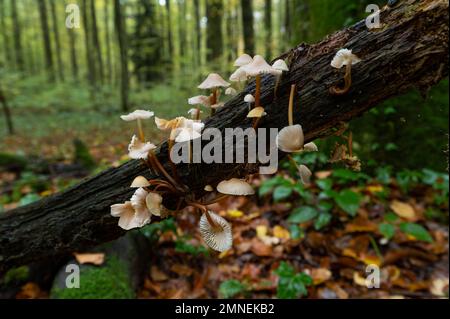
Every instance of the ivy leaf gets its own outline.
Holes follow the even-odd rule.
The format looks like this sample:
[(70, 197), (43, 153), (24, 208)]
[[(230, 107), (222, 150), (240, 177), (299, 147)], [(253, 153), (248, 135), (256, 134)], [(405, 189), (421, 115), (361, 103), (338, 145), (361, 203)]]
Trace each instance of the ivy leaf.
[(306, 287), (312, 285), (312, 278), (304, 273), (295, 273), (294, 268), (285, 262), (281, 262), (280, 266), (278, 268), (275, 272), (279, 277), (277, 289), (277, 297), (283, 299), (292, 299), (307, 295), (307, 289)]
[(317, 210), (312, 207), (308, 206), (303, 206), (294, 210), (291, 214), (288, 219), (288, 222), (293, 223), (303, 223), (312, 219), (316, 217), (318, 214)]
[(288, 197), (292, 194), (293, 190), (293, 188), (289, 186), (286, 186), (282, 185), (276, 187), (273, 193), (273, 197), (274, 201), (279, 201)]
[(324, 212), (320, 213), (316, 220), (315, 219), (314, 226), (315, 230), (319, 230), (329, 224), (332, 218), (332, 215), (328, 213)]
[(291, 238), (295, 240), (300, 239), (304, 237), (304, 233), (303, 229), (298, 226), (299, 225), (293, 224), (291, 226), (290, 224), (289, 230), (291, 237)]
[(381, 234), (387, 239), (391, 239), (395, 234), (395, 228), (392, 224), (386, 223), (382, 223), (378, 225), (378, 229)]
[(245, 291), (246, 289), (245, 285), (243, 285), (240, 281), (233, 279), (231, 280), (227, 280), (221, 283), (219, 287), (219, 294), (224, 298), (231, 298)]
[(343, 190), (335, 195), (335, 200), (338, 206), (342, 209), (347, 213), (353, 217), (356, 215), (362, 199), (361, 195), (350, 190)]
[(333, 185), (333, 183), (331, 179), (320, 179), (322, 180), (317, 180), (316, 183), (322, 190), (326, 191), (331, 189)]
[(407, 222), (400, 224), (400, 227), (401, 231), (408, 235), (412, 236), (418, 240), (424, 241), (429, 243), (433, 242), (433, 238), (432, 237), (429, 233), (422, 225), (414, 223), (410, 223)]

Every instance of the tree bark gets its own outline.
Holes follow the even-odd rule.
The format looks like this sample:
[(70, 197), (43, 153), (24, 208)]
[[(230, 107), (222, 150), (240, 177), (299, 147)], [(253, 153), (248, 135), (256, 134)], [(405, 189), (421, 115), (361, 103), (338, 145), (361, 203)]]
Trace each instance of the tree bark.
[(44, 0), (38, 0), (39, 11), (41, 23), (42, 35), (45, 59), (46, 70), (47, 70), (49, 81), (52, 82), (55, 80), (55, 76), (54, 69), (52, 52), (48, 21), (46, 4)]
[[(279, 57), (287, 60), (290, 70), (282, 77), (276, 99), (273, 94), (275, 79), (269, 75), (263, 77), (261, 103), (268, 114), (260, 121), (260, 127), (270, 127), (281, 128), (287, 125), (287, 114), (290, 86), (296, 83), (298, 90), (295, 101), (300, 101), (301, 107), (295, 107), (294, 122), (302, 124), (306, 142), (333, 134), (335, 128), (362, 114), (385, 100), (403, 93), (412, 88), (417, 88), (424, 92), (448, 74), (448, 2), (440, 0), (404, 0), (392, 8), (386, 7), (380, 12), (383, 25), (379, 30), (368, 30), (363, 20), (349, 28), (331, 35), (321, 42), (314, 45), (302, 44)], [(117, 218), (110, 217), (110, 205), (123, 202), (129, 199), (134, 190), (128, 187), (135, 176), (143, 175), (149, 178), (159, 178), (140, 161), (130, 161), (117, 168), (111, 168), (63, 192), (6, 213), (0, 216), (0, 269), (5, 270), (10, 267), (99, 244), (123, 235), (125, 231), (117, 226)], [(241, 177), (256, 171), (257, 165), (237, 164), (203, 164), (177, 165), (180, 178), (198, 198), (203, 195), (205, 185), (216, 185), (219, 181), (233, 177)], [(238, 127), (247, 128), (253, 123), (246, 117), (248, 110), (243, 98), (246, 94), (254, 92), (255, 84), (251, 82), (243, 91), (231, 100), (212, 117), (205, 121), (206, 127), (215, 127), (221, 129)], [(363, 60), (352, 68), (352, 87), (346, 95), (334, 96), (329, 93), (329, 88), (343, 79), (343, 73), (331, 67), (330, 62), (339, 48), (349, 48)], [(167, 143), (163, 143), (155, 154), (170, 172), (167, 154)], [(171, 208), (176, 205), (177, 198), (164, 198), (164, 206)]]
[(120, 0), (114, 0), (114, 7), (115, 17), (114, 15), (117, 36), (118, 38), (120, 55), (121, 75), (121, 107), (123, 111), (127, 111), (129, 107), (128, 104), (129, 82), (128, 60), (127, 37), (126, 32), (125, 21), (120, 2)]
[(17, 1), (15, 0), (11, 0), (12, 17), (14, 36), (14, 45), (15, 51), (16, 63), (18, 70), (23, 71), (24, 71), (25, 67), (22, 45), (22, 40), (21, 25), (19, 19), (17, 7)]
[(53, 30), (55, 45), (56, 51), (56, 55), (58, 70), (58, 74), (61, 81), (64, 81), (64, 69), (62, 59), (61, 45), (60, 41), (59, 32), (58, 30), (60, 26), (57, 17), (55, 0), (50, 0), (51, 13), (53, 24)]
[(244, 49), (245, 53), (253, 56), (255, 53), (255, 44), (254, 25), (252, 0), (241, 0), (242, 19), (243, 31), (244, 45)]

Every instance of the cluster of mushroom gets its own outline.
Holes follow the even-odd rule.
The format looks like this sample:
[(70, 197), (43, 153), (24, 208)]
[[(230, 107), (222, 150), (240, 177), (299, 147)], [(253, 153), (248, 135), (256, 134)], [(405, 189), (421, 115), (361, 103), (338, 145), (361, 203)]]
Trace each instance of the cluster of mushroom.
[[(167, 172), (154, 153), (156, 145), (146, 140), (143, 128), (143, 121), (154, 117), (154, 112), (143, 110), (137, 110), (129, 114), (120, 116), (125, 121), (137, 121), (137, 135), (132, 136), (128, 149), (129, 158), (141, 160), (156, 173), (166, 178), (149, 180), (143, 176), (137, 176), (129, 186), (135, 190), (129, 201), (111, 206), (111, 215), (119, 218), (118, 226), (127, 230), (143, 226), (149, 223), (154, 215), (161, 218), (176, 214), (181, 207), (190, 206), (195, 208), (202, 213), (199, 224), (200, 233), (206, 244), (215, 250), (222, 252), (229, 249), (232, 244), (232, 237), (231, 226), (225, 219), (211, 211), (206, 207), (228, 196), (245, 196), (254, 194), (253, 188), (244, 180), (234, 178), (220, 182), (216, 187), (216, 191), (210, 184), (205, 186), (206, 195), (199, 199), (192, 194), (187, 186), (182, 183), (178, 175), (176, 167), (170, 160), (170, 154), (174, 144), (188, 142), (201, 137), (204, 126), (200, 118), (200, 105), (210, 108), (213, 115), (215, 110), (224, 105), (220, 100), (221, 90), (225, 89), (225, 95), (236, 95), (236, 90), (217, 73), (212, 73), (197, 87), (209, 91), (209, 95), (200, 95), (189, 98), (188, 103), (196, 107), (189, 110), (191, 118), (179, 117), (169, 120), (155, 117), (155, 123), (158, 129), (169, 132), (168, 144), (169, 162), (171, 169), (171, 173)], [(255, 77), (255, 91), (253, 95), (248, 94), (244, 97), (244, 101), (249, 104), (249, 112), (247, 116), (254, 119), (253, 127), (256, 128), (260, 118), (266, 114), (264, 107), (260, 105), (261, 87), (261, 75), (270, 73), (276, 77), (275, 92), (283, 72), (290, 71), (283, 60), (277, 60), (270, 66), (260, 54), (253, 57), (243, 53), (233, 64), (238, 68), (230, 77), (231, 82), (243, 82)], [(289, 158), (297, 168), (303, 184), (309, 184), (312, 173), (305, 165), (297, 165), (290, 153), (319, 150), (313, 142), (305, 144), (303, 130), (301, 124), (294, 124), (293, 111), (296, 85), (292, 84), (290, 93), (288, 109), (288, 126), (281, 129), (277, 136), (276, 141), (279, 150), (288, 153)], [(335, 88), (329, 89), (332, 94), (343, 94), (348, 91), (351, 84), (351, 66), (360, 61), (350, 50), (344, 49), (338, 52), (332, 62), (332, 66), (338, 68), (346, 65), (345, 84), (343, 89)], [(172, 194), (179, 198), (176, 210), (170, 210), (163, 206), (165, 194)]]

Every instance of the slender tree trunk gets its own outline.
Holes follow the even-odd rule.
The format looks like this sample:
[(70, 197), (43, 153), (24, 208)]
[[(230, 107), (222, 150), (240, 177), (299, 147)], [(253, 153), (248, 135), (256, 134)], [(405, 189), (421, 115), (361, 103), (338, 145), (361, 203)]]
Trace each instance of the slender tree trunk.
[(255, 55), (255, 39), (253, 22), (253, 13), (252, 0), (241, 0), (242, 18), (243, 31), (244, 43), (244, 49), (247, 54), (251, 55)]
[(87, 66), (87, 79), (92, 89), (96, 85), (96, 81), (95, 64), (92, 53), (91, 38), (90, 34), (91, 30), (90, 31), (90, 26), (87, 3), (88, 0), (83, 0), (82, 5), (82, 19), (84, 28), (85, 44), (85, 50)]
[(208, 62), (214, 61), (222, 56), (223, 52), (223, 42), (222, 27), (223, 5), (223, 0), (208, 0), (206, 3), (206, 12), (208, 24), (207, 27), (207, 49), (208, 47), (207, 58)]
[(19, 19), (17, 7), (17, 1), (15, 0), (11, 0), (12, 18), (13, 24), (14, 40), (14, 44), (16, 61), (16, 65), (19, 71), (24, 71), (25, 67), (23, 52), (22, 41), (21, 25)]
[(6, 9), (5, 0), (0, 0), (0, 25), (3, 41), (3, 46), (5, 58), (5, 61), (11, 61), (12, 56), (9, 37), (7, 30), (6, 23)]
[(78, 64), (77, 60), (76, 39), (76, 34), (72, 28), (67, 28), (68, 36), (69, 36), (70, 56), (71, 65), (72, 73), (73, 80), (76, 81), (78, 80)]
[(46, 68), (48, 75), (49, 81), (55, 81), (55, 76), (51, 46), (50, 34), (49, 30), (47, 13), (47, 9), (46, 5), (45, 0), (38, 0), (39, 11), (40, 15), (42, 34)]
[(194, 0), (194, 7), (195, 27), (195, 37), (196, 51), (195, 55), (197, 58), (197, 65), (201, 65), (202, 61), (202, 49), (201, 51), (202, 43), (201, 23), (200, 8), (200, 1), (198, 0)]
[(59, 25), (57, 17), (55, 0), (50, 0), (51, 13), (53, 22), (53, 29), (55, 45), (58, 70), (58, 74), (61, 81), (64, 81), (64, 70), (62, 58), (61, 46), (59, 34), (59, 29), (60, 25)]
[(178, 0), (178, 25), (179, 41), (180, 55), (181, 57), (185, 57), (186, 51), (186, 2), (188, 0)]
[(5, 118), (7, 130), (9, 134), (14, 134), (14, 130), (13, 125), (11, 113), (5, 96), (3, 92), (1, 86), (0, 88), (0, 102), (2, 105), (2, 107)]
[(106, 72), (105, 74), (107, 83), (111, 83), (112, 76), (112, 58), (111, 43), (110, 28), (109, 19), (110, 15), (109, 10), (109, 5), (110, 1), (108, 0), (104, 2), (104, 24), (105, 32), (106, 54)]
[(291, 24), (290, 1), (292, 0), (285, 0), (284, 4), (285, 4), (284, 10), (285, 8), (284, 21), (285, 41), (285, 47), (290, 47), (291, 37)]
[(114, 0), (114, 6), (116, 31), (119, 45), (120, 56), (121, 74), (121, 107), (123, 111), (127, 111), (129, 107), (128, 103), (129, 85), (128, 57), (127, 44), (127, 38), (125, 21), (120, 2), (120, 0)]
[(174, 51), (173, 43), (172, 28), (171, 17), (170, 0), (165, 0), (166, 12), (167, 30), (167, 34), (169, 53), (170, 59), (174, 58), (173, 57)]
[(264, 13), (265, 35), (265, 46), (266, 50), (265, 55), (266, 55), (266, 59), (271, 59), (272, 55), (272, 0), (265, 0)]
[(96, 65), (97, 69), (98, 79), (101, 84), (103, 84), (104, 76), (104, 71), (102, 53), (100, 39), (99, 39), (97, 23), (95, 3), (94, 0), (90, 0), (90, 6), (92, 34), (92, 43), (94, 47), (95, 56), (96, 58)]

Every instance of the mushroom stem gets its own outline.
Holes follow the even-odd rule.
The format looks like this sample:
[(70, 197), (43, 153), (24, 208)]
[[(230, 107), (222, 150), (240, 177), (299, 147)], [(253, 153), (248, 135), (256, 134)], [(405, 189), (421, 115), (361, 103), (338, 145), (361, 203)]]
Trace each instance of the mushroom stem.
[(213, 229), (217, 230), (221, 230), (222, 229), (220, 225), (219, 225), (213, 220), (208, 211), (207, 209), (205, 212), (205, 215), (209, 223), (213, 228)]
[(171, 167), (172, 173), (175, 179), (179, 181), (179, 178), (176, 167), (171, 158), (171, 151), (173, 147), (174, 143), (174, 139), (172, 139), (172, 135), (174, 131), (173, 129), (172, 129), (169, 140), (168, 141), (168, 151), (169, 163)]
[(258, 74), (255, 79), (256, 84), (255, 93), (255, 102), (254, 107), (259, 107), (260, 102), (260, 98), (261, 82), (261, 76), (262, 75)]
[(296, 84), (292, 84), (291, 87), (289, 101), (288, 116), (288, 120), (289, 126), (292, 126), (293, 124), (293, 110), (294, 98), (296, 86)]
[(348, 144), (349, 156), (352, 157), (353, 155), (353, 137), (352, 132), (349, 132), (348, 139)]
[(346, 72), (344, 76), (344, 82), (345, 80), (344, 88), (340, 88), (336, 86), (332, 86), (330, 89), (330, 93), (333, 95), (341, 95), (346, 94), (349, 90), (351, 86), (352, 82), (351, 77), (351, 63), (350, 63), (346, 65)]
[(143, 131), (141, 119), (138, 118), (137, 121), (137, 125), (138, 129), (139, 139), (142, 141), (140, 142), (145, 142), (145, 136)]
[[(212, 95), (210, 101), (211, 106), (215, 105), (216, 103), (217, 105), (217, 92), (218, 94), (217, 90), (219, 89), (215, 88), (212, 91)], [(211, 109), (211, 116), (215, 114), (215, 110), (212, 106)]]
[(217, 196), (214, 198), (206, 202), (201, 203), (206, 206), (209, 205), (216, 203), (228, 197), (229, 197), (229, 195), (223, 194), (218, 196)]
[(260, 121), (261, 117), (256, 118), (254, 119), (252, 127), (256, 130)]
[(200, 118), (200, 109), (198, 105), (196, 108), (196, 113), (195, 120), (199, 120)]
[(150, 155), (155, 164), (158, 169), (166, 178), (178, 191), (179, 189), (179, 185), (165, 169), (156, 156), (153, 152), (154, 151), (150, 151)]

